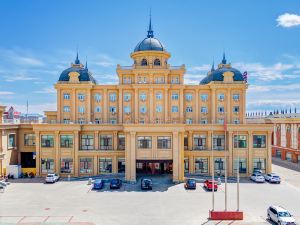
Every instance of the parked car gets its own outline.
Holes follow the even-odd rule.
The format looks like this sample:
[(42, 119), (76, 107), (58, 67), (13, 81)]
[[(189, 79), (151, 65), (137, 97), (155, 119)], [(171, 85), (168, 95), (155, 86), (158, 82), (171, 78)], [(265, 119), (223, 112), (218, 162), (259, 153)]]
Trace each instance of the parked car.
[(217, 181), (214, 181), (214, 186), (212, 180), (205, 180), (204, 182), (204, 186), (206, 190), (208, 190), (213, 191), (211, 190), (217, 191), (218, 189)]
[(264, 183), (265, 181), (265, 180), (264, 176), (258, 173), (253, 173), (250, 178), (251, 180), (257, 183)]
[(54, 173), (50, 173), (46, 176), (45, 181), (47, 183), (54, 183), (58, 181), (60, 177), (58, 177), (60, 176)]
[(101, 179), (96, 179), (93, 184), (93, 189), (102, 189), (104, 186), (104, 181)]
[(144, 190), (152, 190), (152, 184), (153, 186), (152, 180), (147, 178), (143, 178), (142, 180), (141, 178), (141, 189)]
[(281, 181), (281, 180), (280, 176), (274, 173), (270, 173), (265, 175), (265, 180), (271, 183), (278, 183), (278, 185)]
[(274, 222), (278, 224), (279, 225), (296, 225), (295, 219), (293, 217), (287, 210), (279, 206), (270, 206), (267, 211), (267, 216), (269, 220)]
[(196, 180), (194, 179), (187, 179), (184, 186), (186, 190), (187, 189), (196, 189)]
[(112, 179), (110, 183), (110, 189), (119, 189), (122, 185), (122, 181), (119, 179)]

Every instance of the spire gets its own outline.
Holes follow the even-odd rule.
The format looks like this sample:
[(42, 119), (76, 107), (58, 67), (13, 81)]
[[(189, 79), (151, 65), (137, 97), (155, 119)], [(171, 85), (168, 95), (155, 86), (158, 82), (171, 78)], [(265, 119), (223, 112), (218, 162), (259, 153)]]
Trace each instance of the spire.
[(85, 69), (88, 69), (87, 62), (86, 60)]
[(215, 71), (214, 64), (214, 59), (213, 61), (211, 69), (211, 72)]
[(75, 64), (80, 64), (80, 61), (78, 55), (78, 48), (77, 50), (76, 59), (75, 60)]
[(225, 52), (223, 52), (223, 55), (222, 64), (226, 64), (227, 63), (225, 55)]
[(151, 8), (150, 11), (150, 19), (149, 24), (148, 33), (147, 37), (149, 38), (153, 38), (154, 36), (152, 28), (151, 15)]

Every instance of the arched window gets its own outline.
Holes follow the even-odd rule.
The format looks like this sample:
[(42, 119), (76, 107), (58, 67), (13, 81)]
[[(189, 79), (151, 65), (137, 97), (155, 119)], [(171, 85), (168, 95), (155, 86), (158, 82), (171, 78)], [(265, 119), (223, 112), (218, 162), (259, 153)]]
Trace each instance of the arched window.
[(141, 64), (141, 66), (147, 66), (148, 64), (146, 59), (142, 59)]
[(161, 64), (160, 60), (159, 59), (155, 59), (154, 62), (155, 67), (156, 66), (160, 66)]

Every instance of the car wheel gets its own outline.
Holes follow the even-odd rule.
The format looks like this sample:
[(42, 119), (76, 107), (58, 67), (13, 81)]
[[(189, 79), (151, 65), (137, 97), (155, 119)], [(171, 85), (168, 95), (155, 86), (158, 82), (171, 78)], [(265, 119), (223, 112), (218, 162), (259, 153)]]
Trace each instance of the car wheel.
[(267, 214), (267, 219), (270, 221), (272, 221), (270, 216), (271, 215)]

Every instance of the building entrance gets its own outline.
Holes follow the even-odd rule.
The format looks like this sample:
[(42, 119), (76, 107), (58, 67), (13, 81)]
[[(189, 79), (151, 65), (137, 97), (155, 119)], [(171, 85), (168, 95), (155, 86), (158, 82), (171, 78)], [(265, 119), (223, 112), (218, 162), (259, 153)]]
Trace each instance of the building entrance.
[(173, 163), (172, 160), (137, 160), (136, 163), (136, 170), (137, 174), (172, 174), (173, 170), (172, 165), (173, 167)]

